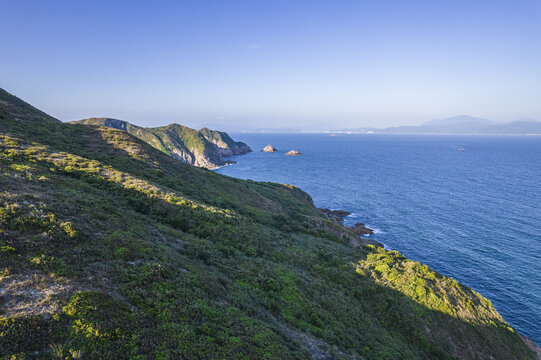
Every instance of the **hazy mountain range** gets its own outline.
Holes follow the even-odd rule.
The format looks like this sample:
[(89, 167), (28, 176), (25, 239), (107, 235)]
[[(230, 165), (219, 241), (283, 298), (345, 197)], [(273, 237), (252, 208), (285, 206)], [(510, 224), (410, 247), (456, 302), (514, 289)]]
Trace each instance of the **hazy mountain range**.
[(375, 133), (415, 134), (468, 134), (491, 135), (520, 135), (541, 134), (541, 122), (530, 119), (521, 119), (507, 123), (502, 123), (486, 119), (472, 117), (467, 115), (448, 118), (433, 120), (418, 126), (407, 126), (393, 127), (382, 129), (371, 129)]
[(232, 124), (211, 124), (215, 128), (221, 128), (234, 133), (242, 132), (253, 133), (290, 133), (311, 132), (315, 133), (328, 132), (337, 132), (393, 134), (453, 134), (498, 135), (541, 135), (541, 122), (533, 119), (523, 118), (510, 122), (499, 122), (487, 119), (474, 117), (467, 115), (463, 115), (448, 118), (431, 120), (420, 125), (403, 126), (383, 128), (370, 127), (352, 128), (337, 128), (330, 124), (317, 124), (308, 128), (294, 127), (285, 127), (281, 128), (263, 127), (239, 126)]

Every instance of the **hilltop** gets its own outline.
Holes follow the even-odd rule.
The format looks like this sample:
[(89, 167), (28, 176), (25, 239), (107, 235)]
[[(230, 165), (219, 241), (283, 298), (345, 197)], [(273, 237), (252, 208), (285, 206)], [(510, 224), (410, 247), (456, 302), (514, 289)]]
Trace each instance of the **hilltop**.
[(245, 154), (252, 150), (244, 143), (234, 141), (227, 133), (204, 128), (197, 130), (178, 124), (172, 124), (161, 127), (147, 128), (134, 125), (122, 120), (106, 118), (91, 118), (72, 122), (72, 124), (81, 124), (99, 126), (104, 126), (125, 131), (135, 136), (161, 151), (180, 161), (190, 164), (211, 169), (231, 163), (223, 158), (230, 156)]
[(177, 161), (127, 131), (108, 127), (63, 123), (0, 89), (0, 357), (6, 359), (48, 358), (121, 359), (443, 359), (535, 359), (516, 331), (505, 322), (488, 299), (471, 289), (395, 252), (354, 242), (350, 231), (329, 219), (315, 207), (310, 196), (295, 186), (235, 179)]

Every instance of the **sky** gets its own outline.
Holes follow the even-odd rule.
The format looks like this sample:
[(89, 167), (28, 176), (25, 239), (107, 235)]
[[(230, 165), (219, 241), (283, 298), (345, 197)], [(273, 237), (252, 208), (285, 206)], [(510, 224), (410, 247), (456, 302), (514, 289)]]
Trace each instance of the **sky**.
[(421, 123), (428, 120), (466, 114), (501, 121), (529, 118), (541, 120), (541, 0), (449, 0), (257, 1), (198, 0), (190, 1), (48, 1), (0, 0), (0, 86), (64, 122), (94, 116), (119, 118), (142, 126), (157, 126), (175, 122), (193, 126), (264, 128), (291, 127), (300, 129), (370, 127), (382, 127)]

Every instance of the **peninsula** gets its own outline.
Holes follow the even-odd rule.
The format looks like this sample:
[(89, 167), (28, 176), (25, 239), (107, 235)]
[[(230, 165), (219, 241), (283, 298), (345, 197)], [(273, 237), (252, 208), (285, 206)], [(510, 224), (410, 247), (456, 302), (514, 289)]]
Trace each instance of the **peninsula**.
[(225, 159), (227, 157), (245, 154), (251, 151), (250, 147), (244, 143), (234, 141), (227, 133), (204, 128), (197, 130), (178, 124), (172, 124), (161, 127), (148, 128), (137, 126), (121, 120), (106, 118), (91, 118), (72, 122), (72, 124), (80, 124), (98, 126), (104, 126), (128, 132), (157, 149), (183, 162), (197, 166), (212, 169), (233, 163)]

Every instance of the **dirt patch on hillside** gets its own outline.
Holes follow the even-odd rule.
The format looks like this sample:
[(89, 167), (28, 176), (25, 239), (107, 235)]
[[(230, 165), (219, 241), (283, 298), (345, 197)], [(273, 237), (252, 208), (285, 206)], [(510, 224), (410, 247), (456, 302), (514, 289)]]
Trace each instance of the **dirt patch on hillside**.
[(33, 315), (50, 316), (60, 310), (60, 303), (69, 297), (77, 288), (74, 284), (65, 279), (36, 272), (25, 274), (17, 274), (8, 276), (0, 277), (0, 315), (8, 317), (21, 316), (29, 316)]

